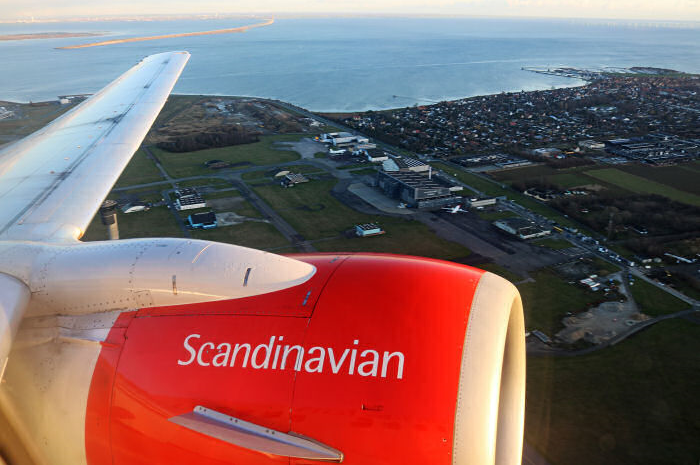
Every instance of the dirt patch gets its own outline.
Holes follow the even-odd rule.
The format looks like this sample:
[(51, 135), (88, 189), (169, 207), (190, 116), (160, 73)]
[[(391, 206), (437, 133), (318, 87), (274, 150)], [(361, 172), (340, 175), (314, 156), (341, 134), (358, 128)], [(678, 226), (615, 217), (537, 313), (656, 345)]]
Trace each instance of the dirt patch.
[(619, 291), (627, 299), (622, 301), (612, 301), (604, 302), (584, 312), (568, 316), (563, 319), (564, 329), (555, 335), (556, 339), (568, 344), (573, 344), (582, 339), (593, 344), (600, 344), (606, 342), (612, 338), (626, 332), (639, 323), (647, 320), (651, 317), (639, 312), (638, 308), (626, 285), (619, 274), (611, 275), (621, 284)]
[(269, 223), (268, 220), (261, 219), (257, 219), (246, 217), (239, 215), (234, 212), (223, 212), (219, 213), (216, 213), (217, 225), (220, 227), (230, 226), (252, 221), (259, 222)]

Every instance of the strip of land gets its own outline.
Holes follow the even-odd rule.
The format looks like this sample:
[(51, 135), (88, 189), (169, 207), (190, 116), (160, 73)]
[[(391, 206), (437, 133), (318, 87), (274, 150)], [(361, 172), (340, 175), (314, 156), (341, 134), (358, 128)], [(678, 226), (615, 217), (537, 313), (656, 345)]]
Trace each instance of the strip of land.
[(254, 28), (267, 26), (274, 23), (274, 18), (269, 19), (269, 20), (251, 25), (224, 29), (205, 31), (184, 33), (170, 34), (155, 36), (138, 37), (112, 40), (83, 44), (60, 47), (56, 49), (75, 49), (110, 45), (133, 42), (147, 41), (161, 39), (196, 36), (233, 33), (241, 33)]
[(71, 38), (78, 37), (92, 37), (105, 35), (103, 33), (81, 32), (45, 32), (41, 33), (13, 34), (0, 35), (0, 41), (28, 40), (35, 39)]

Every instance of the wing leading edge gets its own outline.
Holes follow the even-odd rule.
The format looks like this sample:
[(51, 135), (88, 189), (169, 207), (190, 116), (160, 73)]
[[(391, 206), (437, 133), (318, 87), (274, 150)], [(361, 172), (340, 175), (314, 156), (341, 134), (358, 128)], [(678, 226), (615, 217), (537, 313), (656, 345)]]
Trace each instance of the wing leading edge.
[(161, 109), (190, 56), (188, 52), (170, 52), (149, 56), (77, 107), (44, 128), (12, 145), (0, 152), (0, 236), (0, 240), (26, 240), (60, 242), (72, 241), (80, 238), (105, 198), (147, 133)]

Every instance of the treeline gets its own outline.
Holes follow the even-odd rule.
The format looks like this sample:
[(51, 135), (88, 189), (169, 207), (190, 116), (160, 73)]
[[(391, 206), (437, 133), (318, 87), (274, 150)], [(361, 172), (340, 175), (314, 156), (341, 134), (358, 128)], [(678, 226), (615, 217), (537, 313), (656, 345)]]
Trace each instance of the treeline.
[(157, 143), (157, 147), (167, 151), (177, 153), (194, 151), (212, 148), (217, 148), (250, 143), (259, 141), (259, 133), (253, 133), (242, 130), (237, 126), (229, 125), (210, 129), (206, 132), (170, 136), (168, 140)]

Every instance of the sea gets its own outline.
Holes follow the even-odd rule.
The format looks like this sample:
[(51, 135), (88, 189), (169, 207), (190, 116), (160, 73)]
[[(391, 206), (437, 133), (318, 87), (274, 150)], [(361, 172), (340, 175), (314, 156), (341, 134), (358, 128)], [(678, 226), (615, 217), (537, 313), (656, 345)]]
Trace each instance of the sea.
[(196, 20), (45, 23), (0, 23), (0, 35), (45, 32), (103, 32), (105, 36), (13, 41), (0, 41), (0, 100), (24, 102), (50, 100), (62, 95), (96, 92), (146, 55), (173, 50), (188, 50), (192, 58), (174, 89), (174, 93), (252, 96), (283, 100), (315, 111), (342, 112), (387, 109), (503, 92), (538, 90), (583, 85), (581, 80), (532, 73), (523, 67), (553, 68), (562, 66), (594, 69), (645, 66), (700, 73), (700, 23), (656, 23), (623, 21), (544, 19), (372, 17), (374, 18), (277, 18), (274, 24), (240, 33), (174, 38), (61, 51), (55, 47), (113, 39), (230, 28), (261, 21), (249, 18)]

